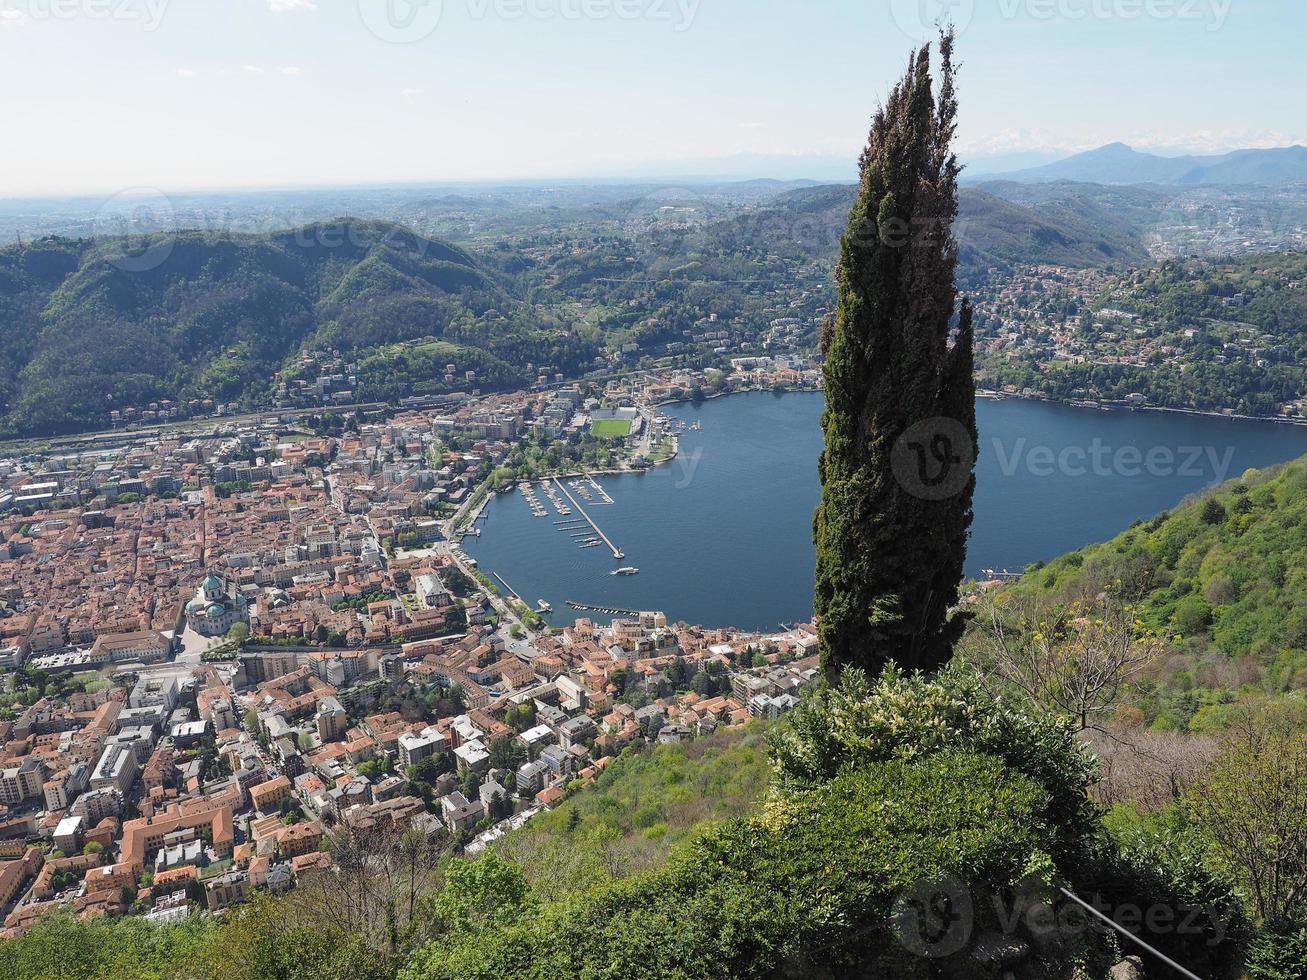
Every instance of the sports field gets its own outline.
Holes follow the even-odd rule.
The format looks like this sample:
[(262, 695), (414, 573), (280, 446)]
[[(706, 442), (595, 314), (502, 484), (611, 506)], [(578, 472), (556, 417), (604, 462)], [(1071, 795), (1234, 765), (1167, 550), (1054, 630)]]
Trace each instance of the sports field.
[(630, 435), (632, 426), (631, 421), (620, 419), (593, 420), (591, 427), (591, 433), (597, 437), (606, 438), (624, 438)]

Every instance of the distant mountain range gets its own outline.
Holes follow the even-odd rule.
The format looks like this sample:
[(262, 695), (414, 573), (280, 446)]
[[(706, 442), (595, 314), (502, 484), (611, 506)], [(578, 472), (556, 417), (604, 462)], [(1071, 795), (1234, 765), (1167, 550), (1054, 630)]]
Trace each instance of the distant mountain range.
[(998, 179), (1026, 183), (1045, 183), (1065, 181), (1120, 185), (1129, 184), (1153, 184), (1178, 187), (1255, 185), (1268, 186), (1307, 183), (1307, 147), (1299, 146), (1265, 149), (1249, 149), (1211, 156), (1161, 156), (1136, 150), (1123, 143), (1117, 142), (1045, 165), (998, 174), (986, 174), (984, 179)]

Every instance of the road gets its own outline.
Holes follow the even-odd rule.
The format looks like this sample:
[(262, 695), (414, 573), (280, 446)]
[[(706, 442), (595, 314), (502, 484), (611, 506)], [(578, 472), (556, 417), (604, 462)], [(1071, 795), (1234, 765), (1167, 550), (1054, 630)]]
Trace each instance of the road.
[[(521, 618), (503, 597), (486, 589), (491, 606), (499, 618), (499, 625), (496, 631), (510, 649), (519, 641), (514, 640), (510, 632), (512, 626), (517, 626), (524, 635), (530, 635), (526, 625)], [(443, 542), (427, 550), (434, 553), (446, 555), (457, 568), (471, 579), (477, 581), (477, 570), (467, 562), (460, 549), (450, 542)]]

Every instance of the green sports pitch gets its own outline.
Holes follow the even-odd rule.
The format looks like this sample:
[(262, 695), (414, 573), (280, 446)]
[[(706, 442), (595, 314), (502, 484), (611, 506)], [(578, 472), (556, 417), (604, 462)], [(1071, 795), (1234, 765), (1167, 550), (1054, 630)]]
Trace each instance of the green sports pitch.
[(631, 434), (632, 424), (629, 420), (619, 419), (603, 419), (592, 421), (590, 432), (595, 436), (603, 438), (625, 438)]

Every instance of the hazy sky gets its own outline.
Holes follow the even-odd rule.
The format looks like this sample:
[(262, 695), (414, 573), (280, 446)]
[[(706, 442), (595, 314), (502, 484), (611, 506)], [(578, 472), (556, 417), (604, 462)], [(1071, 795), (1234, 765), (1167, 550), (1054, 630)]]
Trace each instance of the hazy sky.
[(0, 196), (50, 192), (350, 183), (367, 181), (612, 176), (705, 172), (740, 155), (778, 155), (791, 176), (802, 176), (815, 157), (856, 157), (872, 110), (943, 6), (961, 27), (961, 151), (974, 158), (1029, 149), (1082, 149), (1119, 139), (1140, 147), (1219, 149), (1307, 142), (1306, 4), (1298, 0), (644, 0), (58, 0), (0, 0), (0, 82), (3, 86)]

